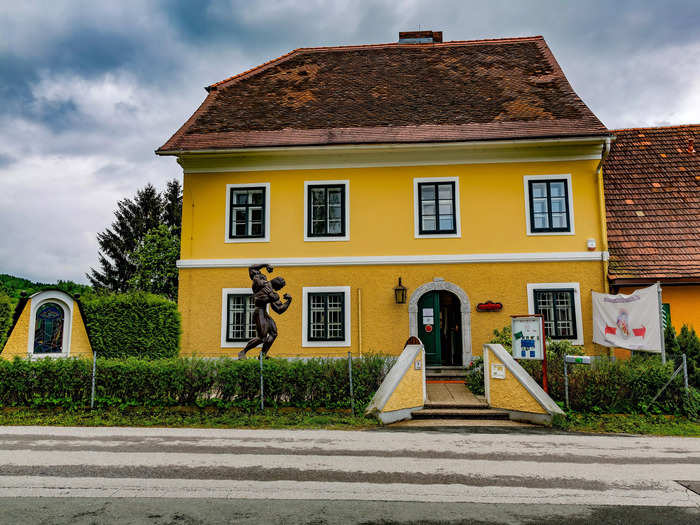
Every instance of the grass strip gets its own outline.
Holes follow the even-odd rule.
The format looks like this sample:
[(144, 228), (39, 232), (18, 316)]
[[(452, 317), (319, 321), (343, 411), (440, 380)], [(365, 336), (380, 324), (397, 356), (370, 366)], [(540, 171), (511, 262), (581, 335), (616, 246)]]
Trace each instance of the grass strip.
[(0, 409), (0, 425), (82, 426), (122, 426), (145, 427), (200, 428), (273, 428), (361, 430), (376, 427), (381, 424), (376, 420), (360, 416), (353, 416), (347, 411), (316, 411), (300, 409), (267, 409), (263, 412), (237, 409), (229, 409), (186, 407), (137, 407), (98, 409), (94, 410), (82, 409), (37, 408), (15, 407)]
[(642, 434), (664, 436), (675, 436), (700, 437), (700, 422), (691, 420), (681, 416), (665, 415), (614, 414), (569, 413), (566, 418), (555, 421), (555, 426), (560, 429), (575, 432), (612, 433), (619, 433)]

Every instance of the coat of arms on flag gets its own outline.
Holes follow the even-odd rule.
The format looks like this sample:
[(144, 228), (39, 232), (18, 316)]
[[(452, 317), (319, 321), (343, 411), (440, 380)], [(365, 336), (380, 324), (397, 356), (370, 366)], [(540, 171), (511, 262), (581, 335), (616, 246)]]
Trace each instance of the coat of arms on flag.
[(616, 347), (654, 352), (661, 352), (660, 308), (657, 284), (637, 291), (629, 295), (621, 294), (614, 295), (592, 292), (593, 308), (593, 342), (605, 346)]

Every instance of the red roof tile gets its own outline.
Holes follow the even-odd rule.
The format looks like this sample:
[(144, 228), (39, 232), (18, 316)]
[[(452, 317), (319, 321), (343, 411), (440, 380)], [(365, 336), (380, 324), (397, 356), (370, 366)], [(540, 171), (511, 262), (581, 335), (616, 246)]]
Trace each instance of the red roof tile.
[(157, 153), (164, 154), (193, 150), (307, 145), (450, 141), (604, 135), (608, 131), (573, 91), (542, 37), (419, 44), (388, 44), (340, 47), (302, 48), (208, 87), (209, 94), (200, 107)]
[(691, 153), (690, 143), (700, 138), (700, 125), (613, 130), (616, 138), (603, 168), (610, 258), (609, 277), (613, 279), (661, 279), (700, 278), (700, 152)]

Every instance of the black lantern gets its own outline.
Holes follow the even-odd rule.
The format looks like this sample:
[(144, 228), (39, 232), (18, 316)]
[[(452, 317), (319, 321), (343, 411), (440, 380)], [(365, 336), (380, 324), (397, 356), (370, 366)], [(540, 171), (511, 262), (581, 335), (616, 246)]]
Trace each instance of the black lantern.
[(402, 285), (401, 277), (399, 277), (398, 282), (398, 286), (394, 288), (396, 304), (405, 304), (406, 300), (407, 288)]

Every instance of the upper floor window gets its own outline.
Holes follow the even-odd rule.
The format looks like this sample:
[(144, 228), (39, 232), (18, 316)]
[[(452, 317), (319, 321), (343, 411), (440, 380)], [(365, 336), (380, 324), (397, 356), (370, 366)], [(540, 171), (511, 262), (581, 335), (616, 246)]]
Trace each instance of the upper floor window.
[(235, 184), (227, 185), (227, 242), (246, 242), (269, 241), (269, 182), (260, 184)]
[(574, 344), (583, 344), (582, 327), (582, 316), (580, 300), (580, 290), (579, 283), (540, 283), (540, 284), (527, 284), (529, 309), (530, 313), (543, 315), (546, 336), (552, 339), (559, 339), (569, 340)]
[(306, 181), (305, 186), (305, 241), (338, 241), (349, 240), (348, 226), (349, 222), (349, 210), (348, 181)]
[(527, 231), (528, 235), (547, 234), (573, 234), (573, 219), (570, 175), (553, 176), (533, 176), (525, 177), (526, 204), (527, 210)]
[(448, 178), (428, 178), (414, 179), (415, 205), (416, 237), (457, 237), (461, 236), (460, 229), (458, 181), (456, 177)]

